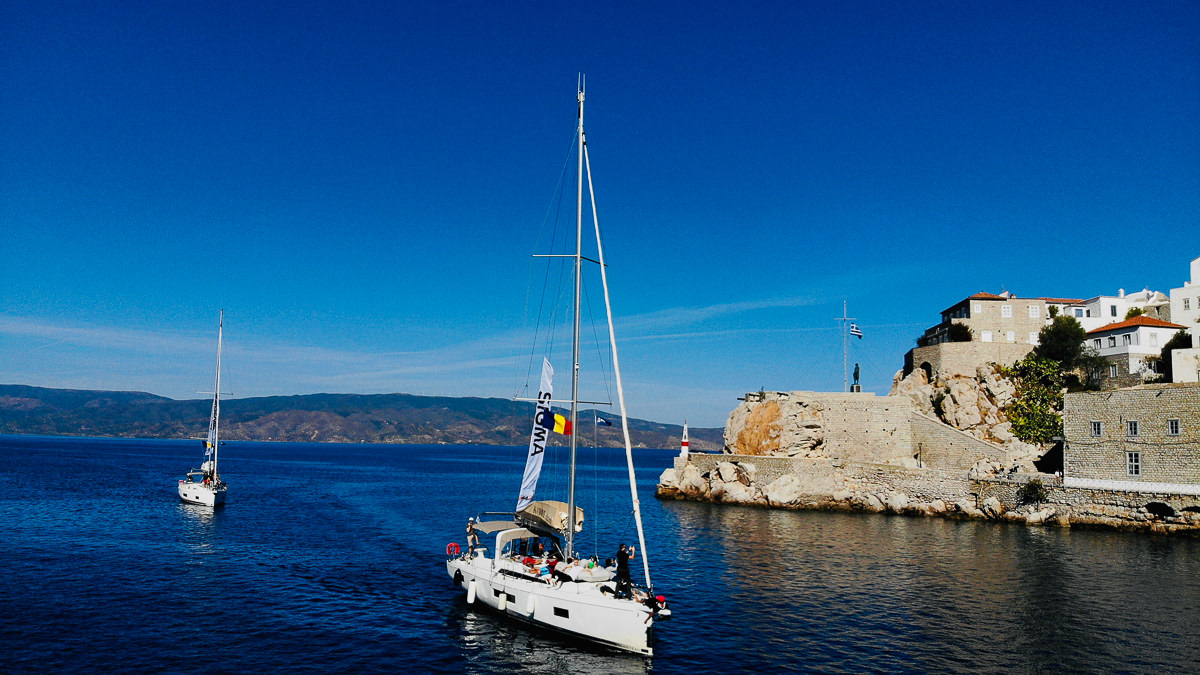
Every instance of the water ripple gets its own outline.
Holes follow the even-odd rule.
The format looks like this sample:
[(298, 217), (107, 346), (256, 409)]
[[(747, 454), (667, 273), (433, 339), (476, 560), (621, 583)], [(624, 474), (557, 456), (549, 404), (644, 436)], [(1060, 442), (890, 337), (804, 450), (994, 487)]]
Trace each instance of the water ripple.
[[(1200, 542), (1138, 535), (1019, 527), (897, 517), (774, 511), (651, 499), (654, 479), (673, 453), (653, 451), (640, 455), (644, 511), (657, 590), (667, 594), (677, 617), (659, 624), (656, 657), (647, 660), (524, 628), (467, 606), (445, 576), (442, 553), (447, 541), (461, 541), (464, 515), (511, 504), (523, 453), (497, 448), (230, 443), (226, 454), (231, 503), (218, 511), (178, 503), (173, 483), (194, 459), (194, 443), (0, 437), (0, 548), (0, 665), (9, 671), (224, 672), (664, 673), (727, 672), (914, 673), (1193, 672), (1200, 657)], [(604, 557), (633, 535), (620, 454), (596, 453), (605, 464), (581, 488), (589, 523), (579, 542)]]

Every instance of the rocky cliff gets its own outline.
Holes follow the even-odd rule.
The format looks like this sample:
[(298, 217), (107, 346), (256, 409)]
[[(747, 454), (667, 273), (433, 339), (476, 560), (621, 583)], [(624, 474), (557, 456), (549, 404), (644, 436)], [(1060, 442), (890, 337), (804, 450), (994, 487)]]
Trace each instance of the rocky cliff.
[(922, 369), (916, 369), (906, 378), (901, 370), (895, 375), (890, 396), (904, 397), (911, 401), (915, 409), (939, 420), (951, 427), (981, 440), (998, 444), (1006, 449), (1012, 466), (1016, 466), (1019, 471), (1036, 472), (1033, 462), (1044, 454), (1045, 449), (1019, 440), (1011, 433), (1011, 425), (1003, 411), (1013, 400), (1016, 390), (1014, 382), (1003, 375), (999, 366), (989, 364), (978, 368), (973, 376), (957, 374), (945, 375), (937, 374), (931, 383)]

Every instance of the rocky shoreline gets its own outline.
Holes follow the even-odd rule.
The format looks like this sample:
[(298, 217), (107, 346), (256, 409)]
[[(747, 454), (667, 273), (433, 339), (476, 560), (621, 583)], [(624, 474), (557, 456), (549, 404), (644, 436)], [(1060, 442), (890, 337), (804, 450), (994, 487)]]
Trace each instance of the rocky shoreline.
[(877, 513), (1010, 523), (1037, 526), (1101, 528), (1117, 530), (1200, 536), (1200, 505), (1195, 498), (1172, 495), (1138, 494), (1063, 487), (1056, 475), (1000, 472), (1000, 464), (984, 460), (967, 474), (823, 460), (795, 460), (790, 468), (779, 463), (779, 458), (721, 455), (692, 455), (661, 474), (655, 496), (664, 500), (684, 500), (759, 507), (840, 512)]

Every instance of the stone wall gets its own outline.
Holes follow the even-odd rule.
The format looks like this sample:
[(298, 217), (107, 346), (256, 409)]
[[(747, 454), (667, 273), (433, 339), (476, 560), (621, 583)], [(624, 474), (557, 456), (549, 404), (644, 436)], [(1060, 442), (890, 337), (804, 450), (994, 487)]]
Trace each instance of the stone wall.
[(904, 371), (905, 377), (919, 367), (923, 369), (928, 365), (927, 374), (931, 376), (974, 375), (978, 367), (990, 363), (1010, 366), (1023, 358), (1033, 349), (1034, 345), (1017, 343), (995, 342), (989, 343), (981, 342), (977, 339), (970, 342), (947, 342), (913, 349), (906, 354)]
[(911, 400), (901, 397), (879, 397), (872, 393), (799, 392), (761, 392), (748, 394), (731, 414), (725, 430), (726, 453), (745, 455), (822, 458), (916, 466), (910, 419), (913, 408)]
[(937, 469), (951, 469), (967, 472), (979, 459), (988, 458), (1007, 465), (1010, 454), (1001, 446), (981, 440), (946, 425), (934, 418), (915, 412), (910, 417), (913, 438), (916, 444), (916, 453), (919, 466)]
[[(1065, 474), (1072, 479), (1121, 482), (1123, 487), (1135, 483), (1192, 485), (1200, 490), (1200, 385), (1150, 385), (1114, 391), (1068, 393), (1064, 398), (1064, 434), (1067, 444), (1064, 456)], [(1132, 452), (1138, 453), (1138, 475), (1131, 475), (1128, 455)], [(1130, 421), (1137, 421), (1137, 435), (1129, 434)], [(1100, 435), (1093, 435), (1092, 422), (1100, 423)], [(1179, 433), (1169, 434), (1171, 420), (1175, 421)]]

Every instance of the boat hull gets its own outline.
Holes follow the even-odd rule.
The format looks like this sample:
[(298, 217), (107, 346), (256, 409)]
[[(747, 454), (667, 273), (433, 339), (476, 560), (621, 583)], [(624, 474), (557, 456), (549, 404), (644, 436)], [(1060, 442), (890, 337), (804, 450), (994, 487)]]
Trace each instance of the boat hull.
[(618, 599), (600, 592), (602, 584), (582, 582), (565, 582), (555, 586), (518, 572), (521, 566), (481, 556), (471, 558), (464, 556), (447, 560), (447, 573), (475, 604), (481, 604), (510, 618), (577, 638), (648, 656), (653, 656), (652, 644), (654, 619), (647, 607), (630, 599)]
[(178, 489), (180, 499), (185, 502), (213, 507), (223, 505), (226, 498), (227, 487), (223, 485), (218, 488), (194, 482), (180, 481)]

